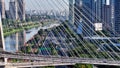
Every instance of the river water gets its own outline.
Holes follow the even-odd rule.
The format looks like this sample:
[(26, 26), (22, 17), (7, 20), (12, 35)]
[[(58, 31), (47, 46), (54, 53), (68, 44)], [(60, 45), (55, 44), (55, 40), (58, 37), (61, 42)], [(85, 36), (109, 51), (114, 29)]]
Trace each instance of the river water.
[(32, 29), (21, 31), (23, 32), (19, 32), (11, 35), (4, 38), (5, 42), (5, 50), (9, 52), (16, 52), (20, 47), (21, 46), (22, 46), (36, 34), (37, 34), (39, 28), (32, 28)]
[(28, 41), (32, 38), (33, 38), (34, 35), (37, 34), (40, 29), (47, 29), (55, 27), (53, 26), (58, 26), (61, 24), (50, 24), (48, 25), (43, 27), (33, 28), (28, 30), (24, 30), (24, 31), (13, 34), (4, 38), (5, 42), (5, 50), (9, 52), (14, 52), (18, 51), (21, 46), (22, 46)]

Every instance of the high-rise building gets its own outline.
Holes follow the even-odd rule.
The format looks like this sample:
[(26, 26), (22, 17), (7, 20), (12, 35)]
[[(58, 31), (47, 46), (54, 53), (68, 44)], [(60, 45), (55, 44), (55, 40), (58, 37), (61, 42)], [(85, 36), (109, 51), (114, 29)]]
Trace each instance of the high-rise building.
[(69, 22), (70, 24), (74, 24), (74, 0), (69, 0)]
[(17, 0), (10, 0), (9, 5), (9, 14), (6, 15), (9, 17), (9, 19), (16, 20), (18, 19), (18, 7)]
[(17, 21), (19, 17), (18, 16), (18, 4), (17, 0), (15, 0), (15, 11), (16, 19)]
[(4, 0), (0, 0), (0, 10), (2, 17), (2, 19), (5, 19), (5, 4)]
[(93, 36), (94, 32), (94, 28), (95, 29), (93, 24), (96, 22), (94, 15), (93, 17), (93, 12), (95, 15), (95, 4), (94, 0), (82, 0), (81, 3), (82, 1), (82, 5), (80, 9), (81, 13), (81, 15), (79, 14), (80, 15), (82, 19), (82, 23), (83, 27), (82, 26), (83, 30), (83, 35), (86, 36)]
[(25, 20), (25, 0), (17, 0), (18, 6), (18, 15), (20, 20)]
[(11, 18), (9, 10), (7, 10), (5, 11), (6, 19), (10, 19)]
[(85, 16), (86, 14), (87, 16), (92, 23), (98, 23), (99, 22), (100, 24), (101, 20), (102, 15), (101, 17), (102, 14), (101, 11), (102, 13), (102, 5), (103, 1), (106, 1), (104, 0), (82, 0), (83, 5), (83, 9), (85, 13), (86, 12)]
[(92, 16), (93, 14), (92, 13), (96, 14), (95, 13), (95, 4), (94, 0), (82, 0), (82, 10), (84, 14), (91, 22), (96, 22), (94, 20), (96, 19), (91, 17), (94, 17)]
[(81, 34), (83, 34), (83, 30), (82, 23), (83, 25), (82, 21), (80, 11), (82, 7), (82, 0), (75, 0), (74, 9), (74, 25), (76, 26), (76, 30), (77, 34), (83, 35)]
[(82, 29), (83, 27), (83, 32), (84, 34), (82, 35), (89, 36), (85, 34), (88, 34), (85, 32), (88, 32), (90, 36), (94, 35), (95, 31), (94, 33), (95, 29), (95, 26), (92, 24), (99, 23), (103, 23), (102, 20), (102, 13), (103, 9), (102, 8), (103, 4), (107, 3), (106, 2), (106, 0), (75, 0), (75, 7), (78, 9), (75, 9), (75, 22), (79, 22), (77, 21), (82, 20), (82, 22), (81, 22), (83, 26)]
[(16, 20), (16, 7), (15, 3), (17, 2), (10, 0), (9, 5), (9, 14), (10, 12), (9, 16), (11, 16), (9, 18), (13, 20)]
[[(115, 35), (119, 35), (120, 33), (120, 0), (110, 0), (111, 10), (111, 18), (112, 28)], [(119, 34), (116, 34), (117, 33)]]
[(105, 3), (102, 7), (102, 19), (103, 25), (103, 29), (107, 29), (111, 30), (111, 26), (112, 28), (111, 24), (112, 26), (111, 21), (111, 6), (106, 4)]
[(9, 13), (11, 14), (7, 15), (8, 17), (9, 15), (10, 19), (17, 20), (25, 20), (25, 4), (24, 0), (10, 0), (9, 7)]
[(95, 23), (99, 23), (97, 22), (101, 23), (102, 19), (101, 16), (102, 18), (101, 14), (102, 15), (101, 11), (102, 13), (102, 0), (94, 0), (95, 9), (94, 13), (95, 11), (95, 15), (96, 19), (95, 17)]
[(106, 3), (107, 0), (102, 0), (102, 5), (107, 4), (107, 1)]
[(82, 7), (82, 0), (75, 0), (74, 9), (74, 19), (77, 24), (78, 21), (79, 23), (81, 19), (80, 16), (80, 10)]

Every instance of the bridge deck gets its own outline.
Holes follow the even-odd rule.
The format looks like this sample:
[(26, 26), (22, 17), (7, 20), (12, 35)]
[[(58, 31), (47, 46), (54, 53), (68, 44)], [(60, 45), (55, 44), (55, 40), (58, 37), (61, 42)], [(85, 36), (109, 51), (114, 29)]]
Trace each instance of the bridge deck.
[[(54, 65), (71, 65), (72, 62), (72, 65), (77, 63), (90, 64), (94, 64), (105, 65), (109, 65), (120, 66), (120, 61), (115, 61), (104, 59), (97, 59), (93, 58), (95, 59), (89, 58), (84, 58), (70, 57), (72, 58), (67, 57), (63, 57), (49, 56), (40, 56), (32, 55), (34, 56), (27, 55), (23, 55), (19, 54), (21, 55), (17, 54), (0, 54), (0, 57), (10, 58), (25, 59), (33, 60), (37, 60), (39, 62), (34, 62), (30, 63), (32, 62), (28, 63), (28, 64), (28, 66), (33, 65), (37, 66), (38, 65), (43, 66), (47, 66), (51, 65), (49, 66)], [(18, 66), (20, 65), (24, 66), (25, 65), (26, 67), (27, 64), (25, 63), (26, 64), (22, 63), (15, 63), (11, 64), (8, 65)]]

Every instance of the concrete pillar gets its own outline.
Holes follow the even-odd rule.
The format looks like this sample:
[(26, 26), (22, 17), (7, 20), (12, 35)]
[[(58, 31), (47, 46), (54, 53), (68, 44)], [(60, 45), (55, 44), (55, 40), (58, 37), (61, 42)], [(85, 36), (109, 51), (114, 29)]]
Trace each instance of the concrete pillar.
[(0, 37), (1, 41), (0, 42), (2, 46), (1, 46), (5, 52), (5, 48), (4, 37), (3, 32), (2, 21), (1, 14), (0, 17)]
[[(1, 38), (0, 44), (3, 46), (1, 46), (3, 49), (3, 51), (6, 51), (5, 46), (4, 37), (3, 32), (2, 21), (1, 14), (0, 16), (0, 40)], [(7, 63), (7, 58), (4, 58), (4, 62)]]
[(16, 33), (16, 51), (19, 51), (19, 42), (18, 37), (18, 33)]
[(24, 44), (23, 45), (27, 44), (26, 43), (26, 31), (24, 29), (23, 34)]

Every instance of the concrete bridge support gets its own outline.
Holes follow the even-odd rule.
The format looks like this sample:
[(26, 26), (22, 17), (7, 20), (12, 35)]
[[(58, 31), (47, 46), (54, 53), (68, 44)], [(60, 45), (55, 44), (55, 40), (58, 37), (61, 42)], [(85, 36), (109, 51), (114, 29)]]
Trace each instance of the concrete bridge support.
[[(3, 52), (4, 51), (6, 50), (5, 47), (4, 37), (3, 32), (2, 21), (1, 14), (0, 17), (0, 49), (1, 47)], [(7, 62), (7, 58), (4, 58), (4, 62)]]

